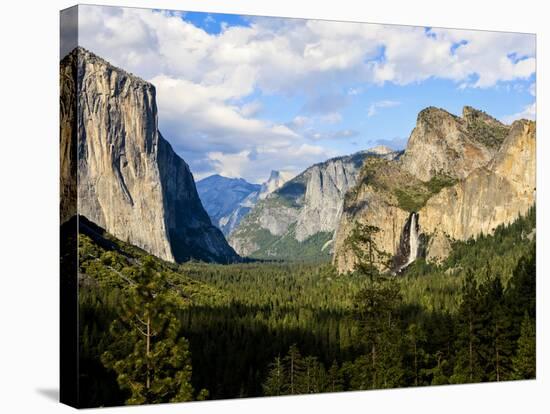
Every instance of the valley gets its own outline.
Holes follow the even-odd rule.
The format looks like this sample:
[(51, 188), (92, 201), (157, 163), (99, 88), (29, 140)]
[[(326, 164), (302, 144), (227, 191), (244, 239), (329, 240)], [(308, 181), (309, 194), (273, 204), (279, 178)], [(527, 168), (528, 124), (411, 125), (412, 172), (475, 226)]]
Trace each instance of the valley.
[[(78, 47), (61, 62), (62, 118), (61, 221), (63, 252), (74, 250), (79, 310), (80, 399), (84, 407), (325, 392), (526, 379), (535, 378), (536, 212), (535, 191), (536, 123), (522, 118), (508, 125), (481, 111), (465, 105), (460, 116), (432, 106), (421, 110), (403, 151), (377, 146), (310, 164), (301, 171), (265, 170), (265, 182), (251, 183), (240, 177), (211, 174), (197, 181), (191, 168), (159, 130), (155, 86)], [(155, 335), (143, 334), (142, 326), (159, 328)], [(73, 90), (78, 90), (78, 103), (71, 100)]]
[[(331, 391), (331, 382), (337, 381), (336, 391), (374, 388), (364, 377), (373, 374), (363, 358), (365, 354), (364, 333), (357, 310), (357, 296), (370, 283), (359, 273), (340, 278), (329, 263), (258, 263), (223, 265), (196, 263), (174, 265), (155, 259), (155, 269), (163, 274), (178, 305), (178, 320), (191, 348), (194, 387), (209, 390), (209, 398), (222, 398), (273, 395), (265, 386), (274, 360), (284, 357), (292, 345), (296, 344), (304, 358), (319, 369), (316, 386), (299, 392), (316, 392)], [(492, 346), (495, 334), (484, 330), (491, 319), (486, 319), (485, 312), (503, 311), (509, 327), (502, 339), (502, 379), (524, 378), (530, 374), (514, 362), (523, 319), (534, 321), (535, 282), (533, 273), (535, 245), (533, 235), (535, 210), (511, 225), (498, 228), (493, 236), (455, 245), (454, 252), (438, 267), (421, 260), (408, 267), (401, 276), (391, 280), (399, 290), (400, 298), (394, 310), (396, 324), (390, 333), (397, 346), (378, 369), (391, 370), (394, 381), (385, 386), (429, 385), (468, 381), (461, 378), (469, 369), (459, 364), (469, 345), (464, 340), (464, 318), (468, 315), (463, 296), (469, 272), (474, 275), (476, 316), (480, 336), (475, 348), (480, 351), (475, 363), (486, 372), (475, 381), (495, 381), (494, 354), (486, 353)], [(85, 230), (80, 237), (81, 258), (80, 301), (83, 324), (83, 379), (86, 385), (85, 403), (90, 406), (98, 404), (115, 405), (124, 401), (125, 393), (116, 390), (116, 378), (97, 361), (112, 341), (108, 327), (127, 291), (131, 287), (132, 273), (138, 270), (146, 253), (104, 234), (93, 241)], [(422, 356), (415, 371), (413, 347), (415, 343)], [(490, 289), (493, 280), (499, 280), (503, 288)], [(105, 248), (105, 238), (113, 243), (112, 249)], [(280, 394), (291, 393), (281, 386)], [(304, 382), (308, 377), (302, 372), (300, 379)]]

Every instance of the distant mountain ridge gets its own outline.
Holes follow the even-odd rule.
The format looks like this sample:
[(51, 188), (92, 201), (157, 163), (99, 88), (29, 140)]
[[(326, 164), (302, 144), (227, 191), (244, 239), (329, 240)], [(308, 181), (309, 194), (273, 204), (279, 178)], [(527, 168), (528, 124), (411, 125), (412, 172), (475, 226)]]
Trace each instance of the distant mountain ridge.
[(331, 249), (328, 247), (338, 223), (342, 208), (345, 193), (354, 185), (365, 158), (372, 157), (395, 159), (401, 154), (388, 149), (384, 150), (377, 149), (375, 152), (363, 151), (347, 156), (336, 157), (311, 166), (260, 201), (255, 206), (230, 236), (229, 242), (240, 255), (263, 258), (282, 259), (294, 256), (302, 250), (312, 257), (330, 257)]
[[(60, 68), (61, 110), (61, 178), (62, 198), (62, 222), (77, 213), (70, 208), (78, 202), (77, 212), (116, 237), (135, 245), (165, 260), (181, 262), (193, 259), (226, 263), (238, 260), (238, 256), (228, 244), (220, 231), (213, 226), (198, 196), (193, 177), (187, 164), (174, 151), (158, 130), (155, 87), (149, 83), (116, 67), (85, 49), (78, 47), (62, 60)], [(76, 191), (74, 187), (75, 174), (78, 178)]]
[(232, 178), (224, 177), (218, 174), (207, 177), (197, 182), (197, 190), (205, 208), (214, 224), (222, 230), (223, 234), (227, 237), (237, 228), (241, 221), (250, 211), (256, 204), (260, 200), (265, 199), (268, 195), (282, 186), (287, 181), (293, 177), (293, 173), (273, 170), (270, 174), (268, 180), (261, 184), (253, 184), (248, 182), (242, 178)]
[(197, 182), (197, 190), (203, 204), (213, 223), (222, 231), (225, 236), (228, 236), (255, 204), (258, 198), (262, 186), (258, 184), (252, 184), (241, 178), (228, 178), (217, 174), (205, 178)]
[[(536, 123), (522, 120), (506, 125), (482, 111), (466, 106), (459, 117), (439, 108), (429, 107), (421, 111), (404, 151), (397, 151), (381, 146), (314, 164), (295, 176), (285, 172), (272, 171), (268, 180), (261, 185), (218, 175), (205, 178), (196, 185), (188, 165), (174, 151), (158, 130), (155, 89), (153, 85), (112, 65), (85, 49), (77, 48), (62, 60), (60, 70), (61, 108), (60, 114), (61, 164), (61, 223), (79, 214), (117, 237), (167, 261), (183, 262), (191, 259), (227, 263), (240, 260), (239, 255), (265, 259), (331, 259), (340, 273), (353, 269), (355, 257), (346, 244), (347, 237), (358, 222), (380, 228), (376, 235), (378, 247), (393, 256), (410, 257), (413, 250), (429, 261), (438, 262), (448, 255), (454, 240), (463, 240), (483, 234), (491, 234), (498, 225), (511, 223), (535, 204)], [(417, 243), (412, 250), (406, 241), (411, 239)], [(402, 237), (407, 228), (415, 237)]]

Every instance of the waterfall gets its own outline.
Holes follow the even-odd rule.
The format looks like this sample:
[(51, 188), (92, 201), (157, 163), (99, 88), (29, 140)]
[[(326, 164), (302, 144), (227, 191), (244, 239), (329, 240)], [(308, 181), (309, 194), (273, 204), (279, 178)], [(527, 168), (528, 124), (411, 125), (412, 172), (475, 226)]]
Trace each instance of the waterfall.
[(409, 255), (408, 260), (404, 267), (408, 266), (410, 264), (417, 258), (418, 254), (419, 242), (417, 220), (417, 213), (413, 212), (411, 216), (411, 221), (409, 231)]
[(412, 263), (421, 255), (422, 244), (422, 238), (420, 233), (419, 216), (417, 212), (411, 212), (403, 227), (400, 238), (399, 245), (397, 246), (396, 253), (392, 260), (392, 267), (395, 273), (399, 273)]

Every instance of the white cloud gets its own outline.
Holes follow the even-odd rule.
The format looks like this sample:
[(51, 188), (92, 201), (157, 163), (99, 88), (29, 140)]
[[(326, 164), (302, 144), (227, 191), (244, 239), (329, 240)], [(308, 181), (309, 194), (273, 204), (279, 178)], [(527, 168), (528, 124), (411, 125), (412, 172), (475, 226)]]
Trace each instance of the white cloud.
[(263, 106), (261, 102), (257, 100), (255, 100), (250, 102), (243, 105), (239, 108), (239, 112), (245, 117), (253, 117), (259, 113), (263, 108)]
[(260, 183), (264, 182), (268, 177), (273, 165), (277, 165), (280, 170), (291, 172), (294, 176), (313, 164), (338, 155), (334, 150), (329, 150), (321, 146), (306, 144), (301, 144), (297, 145), (290, 145), (283, 148), (273, 148), (269, 146), (260, 147), (253, 151), (247, 150), (234, 154), (219, 152), (210, 152), (206, 154), (207, 160), (214, 166), (212, 171), (201, 175), (201, 177), (208, 175), (214, 172), (229, 177), (244, 177), (251, 182)]
[(341, 122), (342, 120), (342, 115), (338, 112), (330, 112), (326, 114), (325, 114), (320, 117), (320, 120), (325, 123), (331, 124), (335, 124)]
[(299, 115), (295, 117), (294, 117), (292, 121), (291, 121), (287, 124), (291, 129), (295, 130), (299, 130), (312, 123), (312, 122), (311, 118), (304, 116)]
[[(536, 118), (536, 100), (534, 102), (525, 106), (520, 112), (503, 117), (502, 122), (510, 124), (516, 120), (520, 119), (524, 119), (535, 120)], [(529, 85), (528, 92), (534, 97), (536, 97), (536, 82), (534, 82)]]
[(383, 108), (389, 108), (398, 106), (401, 104), (399, 101), (387, 100), (383, 100), (381, 101), (375, 102), (369, 105), (367, 113), (368, 117), (371, 117), (375, 115), (378, 111), (378, 109)]
[(355, 137), (359, 135), (358, 131), (351, 129), (343, 129), (332, 131), (328, 131), (328, 132), (311, 129), (309, 129), (304, 132), (304, 134), (306, 137), (314, 141), (326, 140), (345, 139)]
[(249, 117), (242, 112), (250, 112), (246, 105), (240, 107), (227, 103), (224, 98), (228, 95), (219, 87), (212, 86), (208, 87), (185, 80), (172, 78), (162, 75), (151, 79), (157, 90), (158, 107), (162, 108), (160, 118), (161, 129), (170, 139), (177, 149), (184, 151), (221, 151), (233, 153), (237, 153), (246, 149), (250, 150), (258, 145), (263, 145), (268, 142), (275, 147), (288, 145), (300, 137), (296, 133), (284, 125), (271, 124), (261, 120)]
[(517, 113), (503, 117), (502, 121), (505, 123), (510, 124), (517, 120), (522, 119), (536, 120), (536, 103), (534, 102), (526, 106), (525, 106), (523, 110)]
[[(434, 77), (449, 79), (474, 87), (489, 87), (500, 81), (526, 78), (535, 72), (535, 43), (533, 35), (448, 29), (431, 29), (429, 37), (423, 27), (400, 26), (291, 19), (252, 18), (250, 27), (228, 27), (219, 34), (210, 34), (171, 14), (141, 9), (81, 6), (80, 21), (80, 34), (83, 45), (128, 69), (137, 71), (141, 76), (150, 77), (161, 73), (211, 85), (222, 83), (234, 93), (242, 95), (248, 93), (253, 85), (269, 92), (292, 92), (298, 89), (310, 90), (328, 81), (351, 82), (356, 81), (392, 82), (404, 84)], [(384, 54), (384, 60), (377, 60), (382, 50)]]
[[(250, 18), (250, 27), (221, 25), (221, 33), (211, 34), (183, 20), (181, 14), (130, 8), (79, 6), (79, 43), (114, 64), (153, 82), (157, 88), (160, 129), (179, 151), (204, 168), (213, 167), (235, 172), (238, 164), (242, 175), (256, 176), (256, 161), (245, 163), (247, 158), (272, 153), (274, 165), (287, 163), (282, 155), (298, 165), (295, 155), (307, 150), (306, 161), (316, 147), (301, 147), (311, 140), (351, 136), (355, 131), (345, 130), (321, 133), (308, 128), (313, 120), (330, 123), (341, 122), (340, 110), (363, 91), (362, 84), (391, 82), (400, 85), (418, 82), (434, 77), (453, 81), (465, 88), (489, 88), (501, 82), (529, 78), (535, 71), (535, 38), (531, 35), (492, 32), (433, 29), (427, 34), (425, 28), (293, 19)], [(307, 99), (302, 112), (310, 117), (298, 117), (285, 125), (260, 119), (261, 103), (248, 99), (255, 91), (286, 96), (301, 94)], [(377, 109), (393, 106), (382, 101), (369, 108), (369, 116), (375, 115)]]

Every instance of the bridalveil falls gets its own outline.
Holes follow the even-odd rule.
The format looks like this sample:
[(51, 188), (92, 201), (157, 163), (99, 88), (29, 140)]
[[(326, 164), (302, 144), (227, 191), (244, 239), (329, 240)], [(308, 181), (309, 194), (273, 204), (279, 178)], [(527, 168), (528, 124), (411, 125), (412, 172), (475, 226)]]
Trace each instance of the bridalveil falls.
[(418, 213), (413, 212), (410, 217), (409, 240), (409, 254), (407, 262), (405, 265), (405, 267), (412, 263), (416, 259), (418, 255), (419, 245), (418, 225), (417, 221)]
[(409, 216), (403, 228), (396, 254), (393, 259), (393, 270), (398, 273), (402, 271), (419, 257), (421, 248), (421, 238), (419, 230), (419, 214), (413, 211)]

